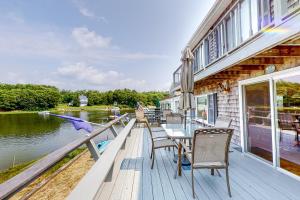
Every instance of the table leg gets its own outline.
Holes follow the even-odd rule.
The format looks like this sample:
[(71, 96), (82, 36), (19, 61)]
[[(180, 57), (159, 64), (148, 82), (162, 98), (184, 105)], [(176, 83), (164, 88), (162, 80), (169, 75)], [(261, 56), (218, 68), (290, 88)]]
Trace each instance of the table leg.
[(178, 162), (177, 160), (178, 166), (177, 165), (178, 169), (178, 176), (181, 176), (182, 172), (181, 171), (181, 161), (182, 163), (181, 157), (182, 145), (179, 141), (178, 148)]

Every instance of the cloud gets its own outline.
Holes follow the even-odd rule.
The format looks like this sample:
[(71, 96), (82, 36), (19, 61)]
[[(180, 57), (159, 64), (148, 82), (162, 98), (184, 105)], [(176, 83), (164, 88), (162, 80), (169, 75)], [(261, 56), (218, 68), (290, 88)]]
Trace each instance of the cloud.
[(124, 78), (124, 75), (116, 71), (111, 70), (107, 71), (102, 71), (97, 69), (96, 67), (87, 65), (86, 63), (79, 63), (81, 62), (69, 65), (60, 67), (57, 70), (57, 74), (61, 76), (72, 80), (73, 81), (79, 81), (87, 85), (94, 86), (100, 86), (107, 89), (124, 88), (132, 88), (140, 90), (143, 89), (146, 84), (146, 80), (138, 80), (131, 78)]
[(79, 45), (85, 48), (89, 48), (93, 47), (100, 48), (105, 48), (109, 47), (111, 42), (111, 38), (109, 37), (104, 37), (100, 35), (96, 34), (96, 32), (92, 31), (85, 27), (76, 27), (78, 28), (74, 28), (72, 32), (72, 36), (76, 41)]
[(95, 19), (93, 20), (101, 21), (107, 24), (108, 24), (108, 20), (104, 17), (103, 16), (99, 17), (100, 16), (95, 15), (95, 13), (88, 9), (84, 7), (79, 7), (79, 11), (81, 15), (90, 19)]
[(58, 74), (62, 75), (63, 76), (71, 77), (78, 80), (85, 81), (91, 84), (100, 85), (107, 83), (110, 79), (118, 79), (120, 76), (119, 72), (113, 71), (102, 72), (91, 66), (88, 66), (84, 63), (76, 63), (76, 64), (65, 66), (58, 68)]
[(9, 12), (8, 14), (7, 12), (6, 18), (16, 23), (24, 23), (25, 21), (23, 18), (16, 13), (14, 12)]

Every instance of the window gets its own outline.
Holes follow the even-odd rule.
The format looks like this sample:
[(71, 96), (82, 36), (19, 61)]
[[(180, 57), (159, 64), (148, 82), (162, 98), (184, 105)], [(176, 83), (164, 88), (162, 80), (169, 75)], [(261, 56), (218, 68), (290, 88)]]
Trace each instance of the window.
[(208, 102), (207, 95), (203, 95), (205, 96), (201, 96), (197, 97), (197, 108), (196, 106), (197, 114), (197, 118), (202, 119), (206, 121), (207, 121), (208, 117)]
[(239, 43), (240, 42), (239, 39), (239, 31), (238, 31), (240, 26), (239, 25), (239, 10), (237, 6), (232, 13), (232, 21), (233, 19), (232, 24), (233, 22), (232, 27), (233, 31), (232, 29), (233, 45), (233, 47), (236, 47)]
[(262, 22), (262, 27), (263, 27), (269, 24), (271, 20), (270, 11), (270, 0), (262, 0), (261, 4), (262, 6), (261, 5), (262, 9), (261, 7), (262, 15), (263, 16), (262, 19), (263, 19)]
[(250, 1), (251, 3), (251, 27), (252, 31), (251, 29), (252, 34), (254, 34), (258, 32), (259, 28), (259, 10), (258, 1), (256, 0), (252, 0)]
[(196, 97), (196, 117), (205, 121), (211, 124), (214, 124), (216, 120), (217, 116), (217, 93), (212, 94), (204, 95)]
[(233, 35), (232, 28), (232, 20), (230, 16), (226, 19), (225, 18), (226, 32), (226, 50), (228, 51), (232, 49), (233, 48), (233, 44), (232, 35)]
[(216, 31), (216, 58), (219, 58), (222, 54), (222, 35), (221, 28), (219, 25), (215, 31)]
[(201, 70), (204, 66), (205, 65), (204, 60), (204, 53), (203, 44), (204, 43), (200, 44), (199, 49), (199, 64)]
[(209, 94), (208, 97), (208, 123), (210, 124), (214, 124), (216, 120), (217, 116), (217, 93), (212, 93), (214, 94)]
[(193, 54), (194, 55), (193, 66), (193, 71), (196, 72), (199, 70), (199, 55), (198, 57), (199, 53), (199, 48), (196, 48)]
[(250, 12), (248, 0), (245, 0), (241, 2), (240, 7), (241, 27), (241, 40), (244, 41), (250, 37), (251, 30), (250, 23)]
[(204, 62), (205, 66), (209, 64), (210, 63), (209, 56), (209, 43), (207, 37), (204, 41)]

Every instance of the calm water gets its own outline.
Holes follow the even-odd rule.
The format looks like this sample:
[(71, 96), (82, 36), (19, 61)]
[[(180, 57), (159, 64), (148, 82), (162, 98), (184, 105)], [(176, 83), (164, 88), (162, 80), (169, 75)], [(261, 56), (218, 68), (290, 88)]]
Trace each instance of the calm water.
[[(86, 132), (82, 130), (76, 131), (71, 124), (65, 120), (51, 116), (43, 116), (33, 113), (28, 114), (16, 114), (0, 115), (0, 170), (2, 170), (12, 166), (13, 160), (15, 156), (15, 164), (24, 162), (39, 158), (55, 150), (76, 139), (84, 136)], [(65, 112), (63, 114), (81, 118), (96, 123), (104, 123), (108, 121), (108, 117), (112, 113), (104, 111), (81, 111), (77, 112)], [(97, 140), (111, 137), (111, 133), (107, 131), (106, 133), (102, 134), (101, 138), (98, 136)]]

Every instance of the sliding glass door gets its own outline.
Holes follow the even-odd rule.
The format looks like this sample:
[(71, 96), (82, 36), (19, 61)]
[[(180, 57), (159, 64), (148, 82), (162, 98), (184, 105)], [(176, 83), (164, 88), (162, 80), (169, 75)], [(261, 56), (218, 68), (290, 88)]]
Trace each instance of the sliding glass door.
[(246, 151), (251, 153), (263, 159), (271, 162), (273, 161), (272, 157), (273, 153), (272, 148), (272, 136), (271, 117), (270, 94), (270, 87), (268, 81), (261, 82), (247, 85), (244, 86), (244, 93), (245, 105), (244, 110), (246, 114), (245, 118), (245, 122), (247, 134), (246, 145)]
[(278, 150), (278, 165), (282, 168), (296, 175), (300, 175), (300, 111), (300, 75), (292, 75), (290, 76), (286, 76), (275, 80), (276, 100), (276, 118), (277, 126)]
[(243, 147), (245, 151), (260, 158), (265, 161), (271, 163), (274, 167), (282, 169), (290, 174), (300, 176), (300, 67), (298, 68), (276, 73), (252, 79), (246, 80), (240, 82), (241, 100), (242, 104), (241, 117), (243, 128), (243, 133), (244, 143)]

